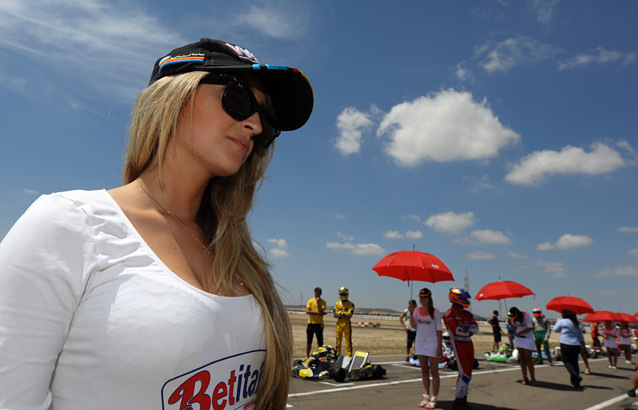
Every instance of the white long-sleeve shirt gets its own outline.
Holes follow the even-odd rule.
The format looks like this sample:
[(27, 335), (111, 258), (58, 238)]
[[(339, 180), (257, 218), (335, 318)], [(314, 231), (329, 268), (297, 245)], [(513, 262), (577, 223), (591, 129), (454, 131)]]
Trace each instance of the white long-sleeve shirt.
[(71, 191), (41, 197), (22, 216), (0, 244), (0, 408), (41, 409), (180, 409), (189, 400), (204, 409), (213, 408), (212, 403), (227, 404), (226, 408), (251, 407), (265, 354), (264, 326), (260, 309), (253, 296), (225, 297), (209, 294), (190, 285), (171, 272), (145, 243), (107, 191)]

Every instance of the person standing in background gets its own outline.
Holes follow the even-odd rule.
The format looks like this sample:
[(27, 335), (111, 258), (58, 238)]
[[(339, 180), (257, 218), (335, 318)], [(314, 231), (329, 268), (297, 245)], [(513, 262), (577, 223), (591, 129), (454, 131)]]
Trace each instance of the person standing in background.
[(537, 364), (543, 364), (542, 351), (542, 347), (543, 347), (550, 366), (553, 366), (549, 345), (549, 340), (551, 333), (551, 329), (549, 321), (542, 312), (540, 308), (536, 307), (533, 310), (533, 317), (532, 321), (534, 326), (533, 331), (536, 347), (538, 357), (537, 358)]
[(621, 322), (619, 329), (618, 343), (620, 348), (623, 352), (625, 357), (625, 364), (631, 364), (632, 353), (631, 352), (631, 337), (632, 333), (629, 327), (627, 322)]
[(410, 355), (410, 351), (414, 343), (416, 335), (416, 330), (411, 326), (410, 319), (410, 311), (414, 309), (417, 305), (415, 299), (411, 299), (408, 304), (408, 308), (404, 309), (404, 310), (400, 316), (399, 320), (403, 327), (406, 332), (406, 361), (409, 361)]
[(322, 290), (319, 286), (314, 289), (314, 297), (308, 300), (305, 313), (308, 315), (308, 322), (306, 332), (307, 337), (306, 352), (306, 357), (310, 357), (313, 335), (316, 336), (318, 347), (323, 346), (323, 334), (324, 322), (323, 318), (327, 305), (325, 300), (321, 299)]
[(351, 320), (355, 307), (354, 303), (348, 300), (349, 295), (349, 291), (347, 287), (341, 287), (338, 292), (340, 300), (336, 302), (334, 310), (334, 317), (337, 318), (336, 327), (336, 354), (341, 354), (342, 339), (345, 337), (348, 357), (352, 357), (353, 351), (352, 337)]
[(616, 369), (617, 360), (618, 352), (618, 345), (615, 339), (619, 336), (619, 331), (617, 327), (613, 325), (610, 320), (606, 320), (602, 329), (603, 345), (606, 349), (609, 362), (609, 369)]
[(567, 310), (563, 310), (562, 314), (562, 318), (558, 320), (554, 326), (554, 331), (560, 334), (560, 343), (562, 358), (565, 367), (570, 375), (571, 384), (576, 388), (580, 387), (581, 378), (578, 362), (579, 353), (585, 348), (583, 332), (574, 312)]
[[(532, 359), (532, 353), (535, 347), (532, 330), (533, 326), (532, 320), (529, 314), (522, 312), (516, 307), (512, 307), (510, 311), (512, 318), (507, 320), (515, 331), (515, 342), (519, 355), (519, 361), (523, 379), (522, 384), (535, 386), (537, 382), (535, 378), (534, 363)], [(529, 379), (527, 374), (529, 371)]]
[(501, 337), (502, 331), (500, 327), (498, 315), (499, 312), (496, 310), (493, 311), (493, 316), (489, 318), (487, 322), (491, 325), (493, 333), (493, 340), (492, 352), (497, 352), (499, 348), (499, 345), (501, 341)]

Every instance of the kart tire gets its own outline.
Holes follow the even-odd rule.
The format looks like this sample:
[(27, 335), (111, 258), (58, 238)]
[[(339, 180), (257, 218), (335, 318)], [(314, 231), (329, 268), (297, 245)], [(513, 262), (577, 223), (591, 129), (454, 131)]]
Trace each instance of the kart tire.
[(477, 359), (474, 359), (473, 368), (474, 369), (478, 369), (479, 367), (479, 363)]
[(340, 368), (334, 372), (333, 375), (333, 379), (338, 382), (344, 382), (346, 377), (346, 371), (344, 368)]
[(384, 377), (386, 373), (385, 369), (380, 365), (373, 365), (372, 369), (373, 377), (379, 379)]

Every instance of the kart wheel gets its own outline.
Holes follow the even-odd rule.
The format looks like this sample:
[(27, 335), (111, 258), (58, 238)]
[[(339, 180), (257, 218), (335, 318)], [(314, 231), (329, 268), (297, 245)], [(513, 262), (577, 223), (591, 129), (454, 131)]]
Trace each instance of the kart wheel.
[(340, 368), (332, 374), (335, 381), (340, 382), (344, 382), (346, 377), (346, 370), (342, 368)]
[(372, 372), (373, 370), (373, 377), (376, 378), (382, 378), (385, 376), (386, 372), (384, 368), (380, 365), (373, 365)]
[(474, 359), (473, 368), (474, 369), (480, 368), (479, 367), (479, 363), (477, 359)]

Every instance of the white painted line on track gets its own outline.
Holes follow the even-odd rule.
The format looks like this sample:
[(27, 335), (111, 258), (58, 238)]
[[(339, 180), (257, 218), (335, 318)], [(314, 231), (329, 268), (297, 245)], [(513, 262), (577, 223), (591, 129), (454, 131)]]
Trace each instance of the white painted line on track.
[[(419, 376), (419, 378), (401, 380), (368, 384), (362, 385), (350, 386), (336, 387), (336, 388), (297, 393), (293, 393), (288, 395), (289, 398), (295, 397), (308, 396), (319, 394), (332, 393), (353, 390), (372, 388), (402, 384), (406, 383), (421, 382), (422, 380)], [(511, 371), (520, 371), (520, 367), (512, 367), (510, 368), (480, 371), (473, 371), (472, 376), (483, 374), (495, 373)], [(452, 373), (454, 374), (440, 375), (440, 379), (458, 377), (458, 373)]]
[(613, 398), (586, 409), (584, 410), (598, 410), (603, 409), (616, 403), (624, 400), (630, 397), (625, 394), (622, 395), (614, 398)]

